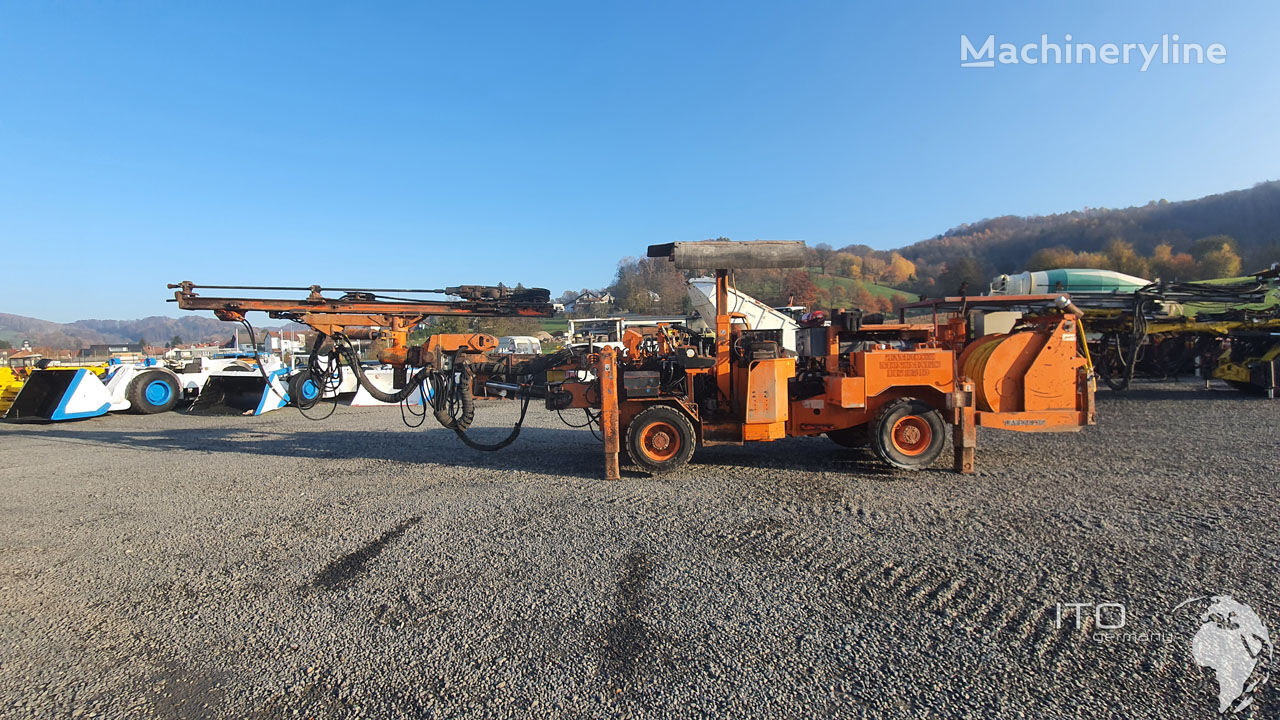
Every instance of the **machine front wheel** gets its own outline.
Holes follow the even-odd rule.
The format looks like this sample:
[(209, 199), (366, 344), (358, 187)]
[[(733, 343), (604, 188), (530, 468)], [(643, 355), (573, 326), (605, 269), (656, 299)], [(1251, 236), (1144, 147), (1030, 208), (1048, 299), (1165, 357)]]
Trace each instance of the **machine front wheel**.
[(628, 425), (626, 435), (626, 448), (633, 461), (644, 470), (652, 474), (659, 474), (674, 471), (688, 462), (694, 452), (696, 439), (693, 426), (683, 414), (674, 408), (659, 405), (646, 409), (635, 416)]
[(130, 411), (137, 414), (152, 414), (169, 411), (175, 406), (180, 398), (180, 389), (176, 380), (167, 373), (157, 369), (139, 374), (131, 380), (126, 390), (126, 398), (130, 404)]
[(872, 444), (878, 456), (887, 463), (901, 469), (918, 470), (933, 464), (944, 448), (946, 436), (946, 428), (940, 413), (923, 401), (913, 398), (901, 398), (884, 405), (873, 424), (871, 435)]

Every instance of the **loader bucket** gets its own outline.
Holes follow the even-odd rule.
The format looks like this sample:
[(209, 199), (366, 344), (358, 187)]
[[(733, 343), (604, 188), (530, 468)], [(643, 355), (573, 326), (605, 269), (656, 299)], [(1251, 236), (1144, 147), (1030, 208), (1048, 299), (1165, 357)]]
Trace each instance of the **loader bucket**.
[(232, 372), (210, 376), (188, 411), (193, 414), (214, 415), (259, 415), (282, 407), (288, 403), (288, 394), (279, 381), (280, 371), (269, 373), (266, 381), (258, 371), (246, 372)]
[(8, 419), (38, 418), (56, 421), (94, 417), (104, 415), (109, 411), (111, 405), (109, 393), (98, 377), (87, 369), (52, 369), (32, 371), (5, 416)]

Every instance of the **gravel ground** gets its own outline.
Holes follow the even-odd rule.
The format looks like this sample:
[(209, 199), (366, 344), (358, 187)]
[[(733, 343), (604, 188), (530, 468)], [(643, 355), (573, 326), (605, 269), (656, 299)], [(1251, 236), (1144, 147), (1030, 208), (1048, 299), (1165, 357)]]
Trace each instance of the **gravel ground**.
[[(404, 428), (395, 409), (341, 409), (327, 422), (309, 422), (290, 409), (258, 418), (117, 415), (69, 424), (0, 424), (0, 693), (5, 717), (673, 716), (1217, 717), (1213, 675), (1190, 662), (1189, 639), (1199, 623), (1195, 610), (1169, 611), (1185, 598), (1230, 592), (1280, 632), (1279, 403), (1186, 384), (1143, 384), (1126, 398), (1100, 391), (1100, 423), (1078, 434), (1038, 435), (980, 430), (977, 475), (889, 472), (870, 457), (819, 438), (700, 450), (685, 471), (659, 479), (628, 472), (619, 482), (603, 482), (599, 444), (535, 405), (519, 442), (499, 454), (470, 451), (440, 427)], [(1127, 621), (1120, 637), (1102, 638), (1091, 618), (1077, 630), (1069, 610), (1057, 629), (1055, 603), (1124, 603)], [(494, 437), (515, 418), (515, 405), (496, 401), (481, 405), (476, 436)], [(1279, 676), (1256, 695), (1254, 717), (1280, 717)]]

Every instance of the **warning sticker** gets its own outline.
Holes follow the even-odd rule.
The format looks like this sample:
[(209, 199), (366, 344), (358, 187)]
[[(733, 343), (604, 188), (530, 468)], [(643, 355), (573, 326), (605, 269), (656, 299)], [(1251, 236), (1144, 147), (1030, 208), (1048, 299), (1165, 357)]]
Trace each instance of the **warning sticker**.
[(943, 366), (941, 358), (936, 355), (922, 355), (896, 354), (896, 355), (879, 359), (879, 367), (886, 377), (893, 378), (908, 378), (927, 377)]

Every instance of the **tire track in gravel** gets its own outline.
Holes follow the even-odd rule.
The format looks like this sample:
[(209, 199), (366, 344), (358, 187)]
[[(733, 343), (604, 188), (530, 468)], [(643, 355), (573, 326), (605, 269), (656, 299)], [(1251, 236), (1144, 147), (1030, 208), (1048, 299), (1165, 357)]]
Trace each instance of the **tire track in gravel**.
[[(1024, 570), (1001, 568), (999, 581), (986, 582), (959, 558), (946, 562), (864, 558), (842, 560), (826, 570), (834, 584), (842, 588), (841, 597), (846, 607), (861, 609), (870, 604), (884, 611), (902, 614), (929, 613), (954, 626), (980, 631), (987, 644), (1002, 647), (1002, 651), (1060, 672), (1073, 662), (1092, 629), (1092, 620), (1077, 631), (1073, 620), (1057, 628), (1054, 599), (1072, 591), (1061, 588), (1060, 577), (1044, 569)], [(1105, 595), (1106, 587), (1094, 571), (1084, 583), (1072, 583), (1068, 587), (1095, 587)]]
[[(989, 610), (982, 618), (989, 630), (988, 635), (994, 638), (1020, 637), (1025, 639), (1026, 634), (1023, 629), (1029, 627), (1036, 608), (1029, 603), (1000, 603), (994, 595)], [(1048, 585), (1048, 570), (1041, 568), (1032, 573), (1034, 577), (1029, 585), (1024, 583), (1023, 586), (1037, 589)], [(1023, 574), (1023, 580), (1029, 579)]]
[[(964, 522), (932, 504), (850, 502), (846, 497), (834, 503), (818, 503), (837, 514), (836, 518), (794, 500), (783, 507), (792, 512), (784, 520), (774, 517), (735, 525), (721, 532), (702, 531), (716, 549), (749, 561), (775, 564), (782, 560), (839, 587), (840, 606), (829, 609), (842, 618), (851, 608), (863, 613), (869, 606), (898, 616), (925, 612), (981, 638), (994, 651), (1020, 665), (1026, 663), (1060, 674), (1080, 665), (1088, 655), (1094, 626), (1091, 611), (1083, 614), (1080, 628), (1072, 618), (1057, 624), (1056, 602), (1114, 600), (1117, 596), (1113, 585), (1091, 565), (1084, 574), (1073, 559), (1028, 556), (1018, 548), (1032, 545), (1031, 540), (1066, 530), (1068, 538), (1084, 540), (1114, 529), (1100, 513), (1064, 514), (1058, 522), (1040, 522), (1022, 512), (968, 513)], [(954, 532), (998, 538), (999, 567), (993, 559), (935, 552), (937, 547), (921, 547), (919, 555), (906, 557), (847, 556), (831, 559), (832, 546), (801, 542), (825, 521), (839, 525), (844, 517), (871, 531), (892, 529), (897, 535), (943, 537), (966, 542)], [(1143, 651), (1135, 658), (1129, 651), (1123, 654), (1130, 665), (1141, 665), (1151, 653)]]

